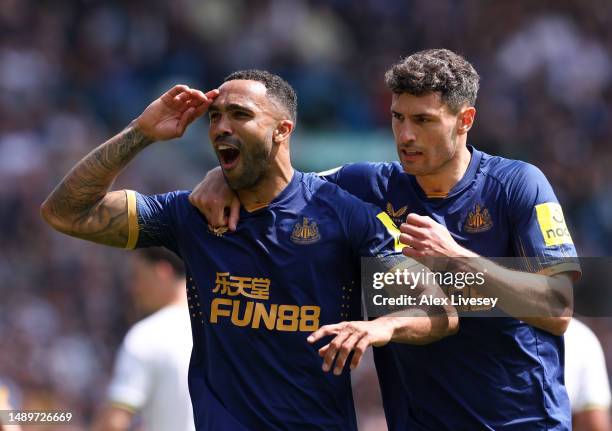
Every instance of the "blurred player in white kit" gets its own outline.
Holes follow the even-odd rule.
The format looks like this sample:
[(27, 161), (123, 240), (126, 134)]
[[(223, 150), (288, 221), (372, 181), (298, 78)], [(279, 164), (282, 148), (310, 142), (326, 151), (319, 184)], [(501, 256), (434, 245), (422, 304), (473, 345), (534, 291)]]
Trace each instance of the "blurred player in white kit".
[(611, 396), (605, 359), (601, 345), (595, 334), (583, 323), (573, 318), (565, 334), (565, 381), (572, 411), (573, 431), (611, 431), (609, 410), (611, 401)]
[(127, 334), (117, 355), (113, 376), (108, 390), (107, 403), (95, 422), (93, 431), (121, 431), (131, 429), (136, 418), (140, 417), (144, 431), (194, 431), (192, 407), (189, 396), (187, 377), (192, 340), (185, 285), (185, 275), (182, 261), (172, 253), (160, 248), (150, 248), (139, 251), (133, 262), (133, 279), (131, 288), (136, 304), (146, 313), (155, 312), (134, 325)]

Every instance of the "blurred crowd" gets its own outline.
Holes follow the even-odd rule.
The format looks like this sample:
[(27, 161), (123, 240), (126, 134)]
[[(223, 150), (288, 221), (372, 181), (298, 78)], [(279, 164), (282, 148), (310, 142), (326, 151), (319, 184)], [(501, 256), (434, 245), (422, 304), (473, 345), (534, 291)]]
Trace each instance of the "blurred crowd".
[[(131, 304), (127, 291), (130, 279), (125, 263), (128, 253), (92, 245), (56, 234), (43, 224), (37, 212), (41, 202), (68, 169), (88, 151), (127, 125), (148, 103), (176, 82), (209, 90), (233, 70), (255, 67), (268, 69), (283, 76), (296, 88), (299, 100), (299, 129), (303, 134), (350, 132), (357, 142), (361, 133), (389, 128), (389, 94), (383, 82), (384, 71), (403, 56), (424, 48), (445, 47), (467, 56), (482, 76), (476, 125), (470, 134), (470, 143), (490, 153), (526, 160), (540, 167), (552, 183), (563, 206), (580, 255), (605, 256), (612, 252), (612, 112), (612, 11), (607, 0), (488, 0), (359, 0), (143, 0), (106, 2), (93, 0), (1, 0), (0, 5), (0, 224), (0, 382), (12, 387), (13, 403), (23, 407), (68, 409), (87, 423), (104, 392), (115, 351), (128, 326), (141, 317)], [(117, 187), (127, 186), (149, 193), (192, 187), (215, 162), (207, 144), (205, 120), (197, 122), (178, 146), (170, 144), (148, 149), (123, 175)], [(609, 361), (612, 365), (612, 323), (593, 320), (592, 325), (602, 339)]]

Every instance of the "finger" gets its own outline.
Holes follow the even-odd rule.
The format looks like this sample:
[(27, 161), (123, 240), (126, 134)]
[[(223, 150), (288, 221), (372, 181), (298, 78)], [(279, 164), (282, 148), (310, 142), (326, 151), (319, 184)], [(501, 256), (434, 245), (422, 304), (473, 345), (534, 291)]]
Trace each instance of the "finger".
[(210, 101), (214, 100), (219, 94), (219, 90), (218, 89), (214, 89), (205, 93), (205, 97)]
[(210, 105), (209, 103), (205, 102), (203, 102), (196, 106), (195, 105), (194, 119), (199, 117), (206, 113), (207, 112)]
[(421, 216), (415, 213), (410, 213), (406, 218), (406, 223), (426, 227), (431, 225), (432, 219), (429, 217), (425, 216)]
[(419, 250), (409, 247), (405, 247), (402, 249), (402, 253), (407, 257), (412, 258), (422, 263), (421, 261), (426, 255), (424, 251)]
[(195, 108), (191, 107), (186, 110), (182, 114), (177, 127), (178, 129), (177, 131), (179, 136), (182, 136), (188, 125), (193, 121), (194, 117)]
[(312, 344), (313, 343), (328, 335), (337, 335), (344, 326), (342, 323), (335, 324), (325, 325), (321, 327), (317, 330), (308, 336), (307, 341)]
[(173, 98), (175, 102), (176, 103), (182, 105), (186, 105), (190, 104), (191, 100), (191, 96), (189, 92), (188, 91), (180, 93)]
[(193, 99), (197, 101), (197, 104), (208, 101), (208, 99), (205, 94), (201, 91), (196, 89), (190, 89), (190, 91), (189, 92), (192, 98)]
[(203, 180), (193, 189), (188, 198), (190, 203), (198, 209), (204, 216), (209, 224), (213, 225), (213, 227), (218, 227), (211, 223), (211, 213), (206, 204), (206, 195), (203, 189), (205, 189), (204, 182), (205, 184), (205, 180)]
[(184, 92), (189, 91), (189, 87), (185, 85), (179, 84), (180, 85), (176, 85), (166, 92), (166, 95), (170, 96), (172, 98)]
[(400, 226), (400, 231), (403, 233), (408, 234), (416, 238), (426, 238), (428, 230), (426, 228), (411, 224), (407, 223), (402, 223)]
[(327, 345), (326, 345), (318, 350), (318, 353), (320, 357), (324, 357), (327, 351), (329, 350), (330, 346), (328, 343)]
[(205, 94), (197, 90), (198, 92), (203, 98), (198, 97), (195, 101), (197, 101), (196, 108), (196, 118), (202, 115), (208, 111), (208, 109), (214, 100), (219, 94), (218, 90), (214, 89), (216, 90), (212, 90)]
[(205, 214), (200, 204), (198, 192), (198, 189), (200, 185), (199, 185), (189, 194), (188, 199), (191, 205), (195, 207), (204, 215), (206, 215)]
[(230, 231), (236, 231), (237, 227), (237, 224), (239, 220), (240, 212), (240, 201), (237, 196), (234, 196), (230, 205), (230, 213), (228, 223)]
[(364, 333), (353, 332), (341, 345), (336, 358), (334, 370), (334, 375), (340, 375), (345, 365), (347, 359), (350, 353), (353, 349), (359, 340), (364, 337)]
[(225, 214), (224, 209), (221, 202), (216, 198), (212, 198), (209, 205), (207, 206), (206, 211), (207, 218), (210, 224), (214, 227), (221, 227), (226, 226), (226, 218)]
[(161, 98), (162, 101), (169, 106), (175, 109), (179, 109), (183, 106), (183, 102), (181, 101), (179, 95), (186, 94), (185, 91), (188, 91), (188, 87), (184, 85), (177, 85), (162, 95)]
[(353, 370), (359, 365), (362, 358), (366, 350), (370, 343), (368, 337), (362, 337), (358, 342), (353, 350), (354, 354), (350, 365), (350, 369)]
[(400, 243), (407, 245), (415, 249), (421, 250), (425, 248), (425, 244), (423, 240), (416, 238), (409, 234), (403, 233), (399, 234), (399, 239)]
[(328, 345), (328, 347), (323, 357), (323, 362), (322, 369), (326, 372), (330, 370), (333, 362), (339, 350), (344, 342), (351, 334), (350, 332), (346, 331), (341, 331)]

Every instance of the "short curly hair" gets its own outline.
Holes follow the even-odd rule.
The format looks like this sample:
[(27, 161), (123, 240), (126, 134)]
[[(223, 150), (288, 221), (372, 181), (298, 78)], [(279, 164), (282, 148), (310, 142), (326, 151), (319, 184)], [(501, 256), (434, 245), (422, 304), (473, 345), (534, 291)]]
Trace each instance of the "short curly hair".
[(398, 94), (406, 93), (416, 96), (439, 92), (442, 99), (454, 114), (464, 105), (475, 106), (480, 77), (473, 66), (463, 57), (447, 49), (429, 49), (410, 55), (391, 67), (385, 74), (385, 83), (392, 92)]
[(251, 69), (234, 72), (224, 78), (223, 82), (234, 80), (252, 80), (260, 82), (266, 87), (266, 94), (280, 103), (287, 111), (293, 121), (297, 121), (297, 96), (295, 91), (291, 85), (279, 76), (263, 70)]

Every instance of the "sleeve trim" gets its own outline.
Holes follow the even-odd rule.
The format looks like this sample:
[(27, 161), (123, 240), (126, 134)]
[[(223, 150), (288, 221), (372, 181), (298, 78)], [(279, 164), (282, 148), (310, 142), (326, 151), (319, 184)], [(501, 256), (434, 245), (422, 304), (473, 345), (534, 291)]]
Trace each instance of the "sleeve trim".
[(136, 196), (135, 191), (131, 190), (125, 190), (126, 194), (128, 211), (128, 239), (125, 249), (135, 249), (138, 239), (138, 234), (139, 234), (137, 213), (136, 202)]

